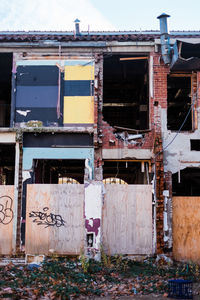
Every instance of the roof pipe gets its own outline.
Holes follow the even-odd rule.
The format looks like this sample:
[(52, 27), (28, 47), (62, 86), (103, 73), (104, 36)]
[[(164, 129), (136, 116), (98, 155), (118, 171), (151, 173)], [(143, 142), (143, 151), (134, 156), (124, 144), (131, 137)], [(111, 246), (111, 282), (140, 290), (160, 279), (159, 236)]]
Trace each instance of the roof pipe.
[(171, 16), (164, 13), (159, 16), (156, 18), (160, 20), (160, 31), (161, 37), (160, 35), (161, 45), (161, 51), (163, 60), (165, 64), (169, 64), (170, 62), (170, 38), (168, 33), (167, 18)]
[(80, 36), (80, 26), (79, 25), (80, 21), (81, 20), (77, 19), (73, 22), (75, 22), (75, 36)]

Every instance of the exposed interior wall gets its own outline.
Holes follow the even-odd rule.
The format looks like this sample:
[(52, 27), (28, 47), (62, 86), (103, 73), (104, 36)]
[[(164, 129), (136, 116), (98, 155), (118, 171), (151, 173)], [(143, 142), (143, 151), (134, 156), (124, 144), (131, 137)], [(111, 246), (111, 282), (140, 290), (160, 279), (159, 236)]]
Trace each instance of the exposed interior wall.
[(112, 126), (128, 128), (141, 130), (148, 129), (149, 121), (149, 113), (148, 106), (149, 108), (148, 79), (148, 56), (120, 55), (115, 54), (113, 55), (104, 55), (103, 82), (103, 118)]

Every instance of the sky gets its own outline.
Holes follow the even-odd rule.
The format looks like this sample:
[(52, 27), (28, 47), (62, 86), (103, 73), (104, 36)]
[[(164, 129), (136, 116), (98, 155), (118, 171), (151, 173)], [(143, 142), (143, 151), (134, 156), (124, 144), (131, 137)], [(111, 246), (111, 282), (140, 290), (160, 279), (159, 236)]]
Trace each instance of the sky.
[(200, 8), (200, 0), (147, 0), (59, 0), (0, 0), (0, 31), (15, 30), (36, 30), (69, 31), (74, 30), (74, 21), (77, 17), (81, 21), (80, 26), (81, 30), (117, 31), (142, 30), (159, 30), (159, 24), (157, 17), (164, 12), (172, 16), (168, 20), (169, 30), (200, 30), (200, 20), (199, 16)]

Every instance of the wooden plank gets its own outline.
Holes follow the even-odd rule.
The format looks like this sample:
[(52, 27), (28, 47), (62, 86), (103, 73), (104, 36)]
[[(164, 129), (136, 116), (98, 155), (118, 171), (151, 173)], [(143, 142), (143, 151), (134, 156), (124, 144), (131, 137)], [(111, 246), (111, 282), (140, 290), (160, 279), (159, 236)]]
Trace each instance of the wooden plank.
[(50, 185), (46, 184), (36, 184), (34, 185), (27, 185), (27, 192), (26, 215), (26, 229), (25, 250), (27, 254), (48, 254), (49, 250), (49, 228), (42, 224), (46, 221), (43, 214), (48, 213), (45, 208), (49, 208), (50, 196)]
[(64, 221), (64, 226), (57, 227), (55, 226), (51, 228), (50, 241), (50, 249), (53, 249), (56, 253), (69, 254), (80, 254), (80, 250), (84, 247), (84, 215), (83, 211), (84, 189), (84, 185), (77, 185), (73, 184), (69, 185), (61, 184), (63, 185), (51, 185), (51, 191), (50, 206), (52, 210), (55, 214), (60, 215)]
[(200, 242), (200, 197), (173, 197), (173, 255), (176, 260), (200, 262), (200, 246), (199, 248)]
[(111, 254), (152, 254), (152, 189), (151, 185), (113, 185), (105, 184), (106, 190), (103, 209), (103, 243), (105, 250)]
[(26, 254), (47, 254), (51, 253), (66, 254), (79, 254), (84, 242), (84, 226), (83, 211), (84, 189), (84, 185), (77, 185), (36, 184), (32, 185), (28, 185), (27, 194), (26, 230)]
[(145, 57), (140, 56), (142, 57), (130, 57), (120, 58), (120, 61), (136, 60), (144, 60), (148, 59), (148, 56), (143, 56)]
[(14, 214), (13, 209), (14, 205), (13, 201), (14, 197), (14, 186), (2, 185), (0, 187), (0, 254), (2, 255), (12, 254), (12, 244), (13, 226)]

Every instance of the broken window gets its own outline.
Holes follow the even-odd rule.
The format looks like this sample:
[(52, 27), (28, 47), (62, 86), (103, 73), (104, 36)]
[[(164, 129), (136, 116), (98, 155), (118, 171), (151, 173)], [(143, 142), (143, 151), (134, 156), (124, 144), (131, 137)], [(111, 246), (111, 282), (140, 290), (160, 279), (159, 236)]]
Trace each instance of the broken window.
[(103, 169), (103, 173), (104, 183), (123, 184), (149, 184), (151, 180), (151, 175), (149, 172), (149, 163), (143, 161), (139, 162), (131, 161), (119, 160), (121, 161), (113, 160), (105, 160), (104, 162)]
[(190, 150), (193, 151), (200, 151), (200, 140), (198, 139), (191, 139), (190, 142)]
[(191, 75), (187, 75), (173, 74), (168, 76), (167, 83), (168, 98), (167, 121), (167, 126), (169, 130), (176, 130), (176, 131), (180, 129), (184, 131), (188, 130), (192, 130), (192, 111), (191, 106), (192, 102), (191, 97), (192, 99), (191, 84)]
[(11, 144), (0, 144), (0, 185), (14, 185), (14, 180), (15, 162), (15, 145)]
[(0, 127), (10, 127), (10, 122), (11, 102), (11, 86), (12, 78), (12, 53), (0, 53)]
[(200, 178), (200, 169), (198, 168), (186, 168), (172, 175), (172, 187), (173, 195), (176, 196), (200, 196), (200, 184), (199, 186)]
[(112, 126), (129, 128), (134, 129), (148, 129), (149, 117), (149, 107), (148, 84), (148, 56), (139, 57), (137, 56), (113, 55), (104, 57), (103, 78), (103, 118)]
[[(37, 183), (48, 183), (53, 184), (64, 183), (69, 183), (70, 179), (70, 183), (75, 183), (75, 184), (84, 182), (84, 176), (85, 160), (51, 159), (36, 159), (38, 160), (34, 160), (34, 182)], [(67, 182), (66, 177), (69, 181)]]

